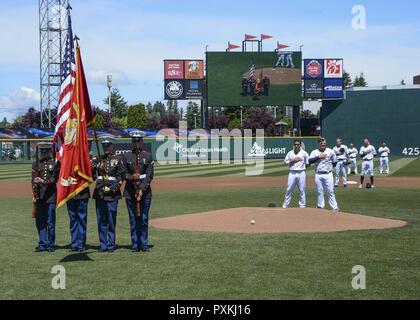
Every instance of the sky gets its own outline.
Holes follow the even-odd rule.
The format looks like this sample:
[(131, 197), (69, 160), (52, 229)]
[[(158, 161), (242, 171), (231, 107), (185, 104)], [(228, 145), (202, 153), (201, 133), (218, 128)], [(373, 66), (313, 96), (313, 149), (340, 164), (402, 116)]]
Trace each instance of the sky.
[[(73, 32), (81, 38), (80, 43), (92, 104), (105, 109), (103, 101), (107, 94), (106, 75), (112, 73), (115, 85), (130, 104), (160, 101), (164, 99), (163, 76), (163, 59), (204, 59), (205, 46), (210, 51), (225, 51), (228, 41), (240, 45), (245, 33), (256, 35), (264, 33), (275, 37), (264, 42), (264, 50), (275, 50), (276, 41), (289, 45), (296, 50), (303, 44), (303, 58), (343, 57), (345, 68), (353, 77), (363, 71), (370, 86), (397, 85), (403, 79), (408, 84), (412, 84), (413, 76), (420, 74), (420, 2), (416, 0), (401, 0), (397, 2), (378, 0), (355, 1), (309, 0), (266, 0), (262, 2), (251, 0), (209, 0), (71, 0), (73, 27)], [(39, 31), (38, 0), (0, 0), (0, 121), (5, 117), (11, 120), (31, 106), (39, 109)], [(351, 11), (355, 5), (362, 5), (366, 10), (366, 29), (355, 30), (352, 23), (355, 16)]]

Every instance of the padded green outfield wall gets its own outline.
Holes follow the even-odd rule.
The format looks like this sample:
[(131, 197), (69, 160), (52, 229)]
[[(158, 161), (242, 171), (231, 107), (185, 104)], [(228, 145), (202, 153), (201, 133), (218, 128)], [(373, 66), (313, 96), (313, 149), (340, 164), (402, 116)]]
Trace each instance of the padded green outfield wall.
[[(293, 138), (288, 137), (268, 138), (263, 139), (265, 140), (252, 138), (224, 138), (202, 139), (198, 141), (194, 138), (186, 139), (167, 138), (163, 141), (153, 138), (145, 138), (144, 142), (146, 150), (150, 151), (155, 159), (159, 159), (159, 161), (175, 161), (204, 162), (212, 160), (236, 160), (257, 158), (258, 159), (283, 159), (292, 148), (294, 139), (298, 139), (302, 141), (307, 151), (310, 152), (317, 147), (317, 137)], [(48, 140), (2, 140), (0, 143), (0, 153), (5, 155), (0, 158), (0, 163), (30, 163), (34, 158), (37, 143)], [(119, 155), (131, 150), (131, 139), (115, 139), (114, 146), (114, 151)], [(97, 154), (96, 142), (89, 141), (92, 156)], [(20, 157), (14, 157), (17, 148), (22, 150)]]
[(330, 145), (334, 144), (335, 139), (340, 136), (346, 145), (354, 143), (359, 149), (365, 137), (369, 138), (374, 146), (378, 148), (384, 140), (390, 148), (392, 155), (405, 157), (409, 156), (420, 157), (420, 86), (404, 89), (393, 89), (350, 91), (346, 91), (346, 99), (342, 101), (324, 101), (321, 110), (322, 135), (326, 137)]

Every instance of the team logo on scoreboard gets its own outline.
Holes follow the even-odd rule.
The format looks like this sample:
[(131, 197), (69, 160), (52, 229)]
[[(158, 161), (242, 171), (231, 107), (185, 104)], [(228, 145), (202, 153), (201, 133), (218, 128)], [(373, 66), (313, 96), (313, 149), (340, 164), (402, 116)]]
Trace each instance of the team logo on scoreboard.
[(168, 83), (166, 87), (166, 92), (169, 98), (170, 97), (172, 99), (177, 99), (181, 97), (184, 91), (183, 85), (178, 81), (172, 81)]
[(339, 59), (328, 59), (330, 60), (325, 60), (325, 78), (342, 78), (343, 76), (343, 60)]
[(311, 60), (307, 65), (306, 67), (306, 71), (307, 75), (313, 78), (317, 78), (322, 74), (323, 68), (323, 67), (319, 61), (315, 60)]

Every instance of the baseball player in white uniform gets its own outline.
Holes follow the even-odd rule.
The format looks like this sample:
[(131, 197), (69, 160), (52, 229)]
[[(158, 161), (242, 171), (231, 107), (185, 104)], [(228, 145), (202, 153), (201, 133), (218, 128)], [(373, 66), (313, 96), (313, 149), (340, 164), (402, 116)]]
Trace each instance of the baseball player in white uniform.
[(336, 173), (335, 182), (335, 187), (339, 187), (340, 178), (340, 174), (342, 177), (343, 183), (343, 187), (346, 188), (347, 186), (347, 173), (348, 151), (348, 147), (343, 144), (342, 140), (338, 138), (336, 141), (336, 145), (333, 149), (337, 157)]
[(288, 180), (288, 184), (285, 196), (283, 207), (285, 209), (289, 208), (291, 203), (293, 191), (297, 187), (299, 191), (299, 208), (306, 208), (306, 195), (305, 191), (306, 187), (306, 168), (309, 163), (309, 157), (308, 153), (301, 148), (301, 140), (295, 140), (293, 150), (288, 153), (284, 161), (286, 165), (288, 165), (290, 170)]
[(382, 174), (383, 174), (385, 168), (385, 171), (388, 176), (390, 172), (389, 160), (390, 150), (385, 142), (383, 142), (381, 147), (378, 150), (378, 152), (380, 156), (380, 168), (379, 173)]
[(364, 181), (365, 175), (369, 175), (370, 177), (371, 183), (371, 187), (374, 188), (374, 158), (376, 157), (377, 153), (375, 147), (371, 145), (369, 139), (366, 138), (364, 141), (364, 145), (361, 148), (359, 153), (362, 158), (361, 175), (361, 183), (359, 187), (360, 189), (363, 188)]
[(316, 190), (318, 195), (317, 200), (318, 204), (318, 208), (325, 209), (324, 188), (327, 192), (329, 205), (332, 210), (336, 212), (340, 212), (338, 206), (334, 192), (334, 184), (333, 169), (337, 162), (337, 157), (334, 151), (326, 147), (326, 140), (323, 138), (319, 138), (319, 149), (313, 151), (309, 158), (309, 163), (315, 165), (315, 178)]
[(348, 150), (349, 161), (350, 163), (348, 166), (348, 175), (350, 175), (352, 171), (351, 171), (353, 168), (353, 171), (357, 176), (358, 172), (357, 162), (357, 158), (359, 151), (355, 148), (354, 144), (350, 144), (350, 146)]

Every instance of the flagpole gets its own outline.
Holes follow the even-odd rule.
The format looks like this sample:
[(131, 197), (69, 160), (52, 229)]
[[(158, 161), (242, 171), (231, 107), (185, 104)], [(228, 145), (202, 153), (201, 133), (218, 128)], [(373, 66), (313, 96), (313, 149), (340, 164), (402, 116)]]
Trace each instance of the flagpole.
[[(96, 126), (94, 118), (93, 117), (92, 126), (94, 134), (94, 138), (96, 146), (99, 159), (99, 161), (100, 161), (102, 157), (100, 151), (98, 139), (97, 134)], [(81, 39), (76, 35), (75, 34), (74, 40), (76, 43), (76, 47), (78, 51), (79, 48), (79, 42), (77, 42)]]

